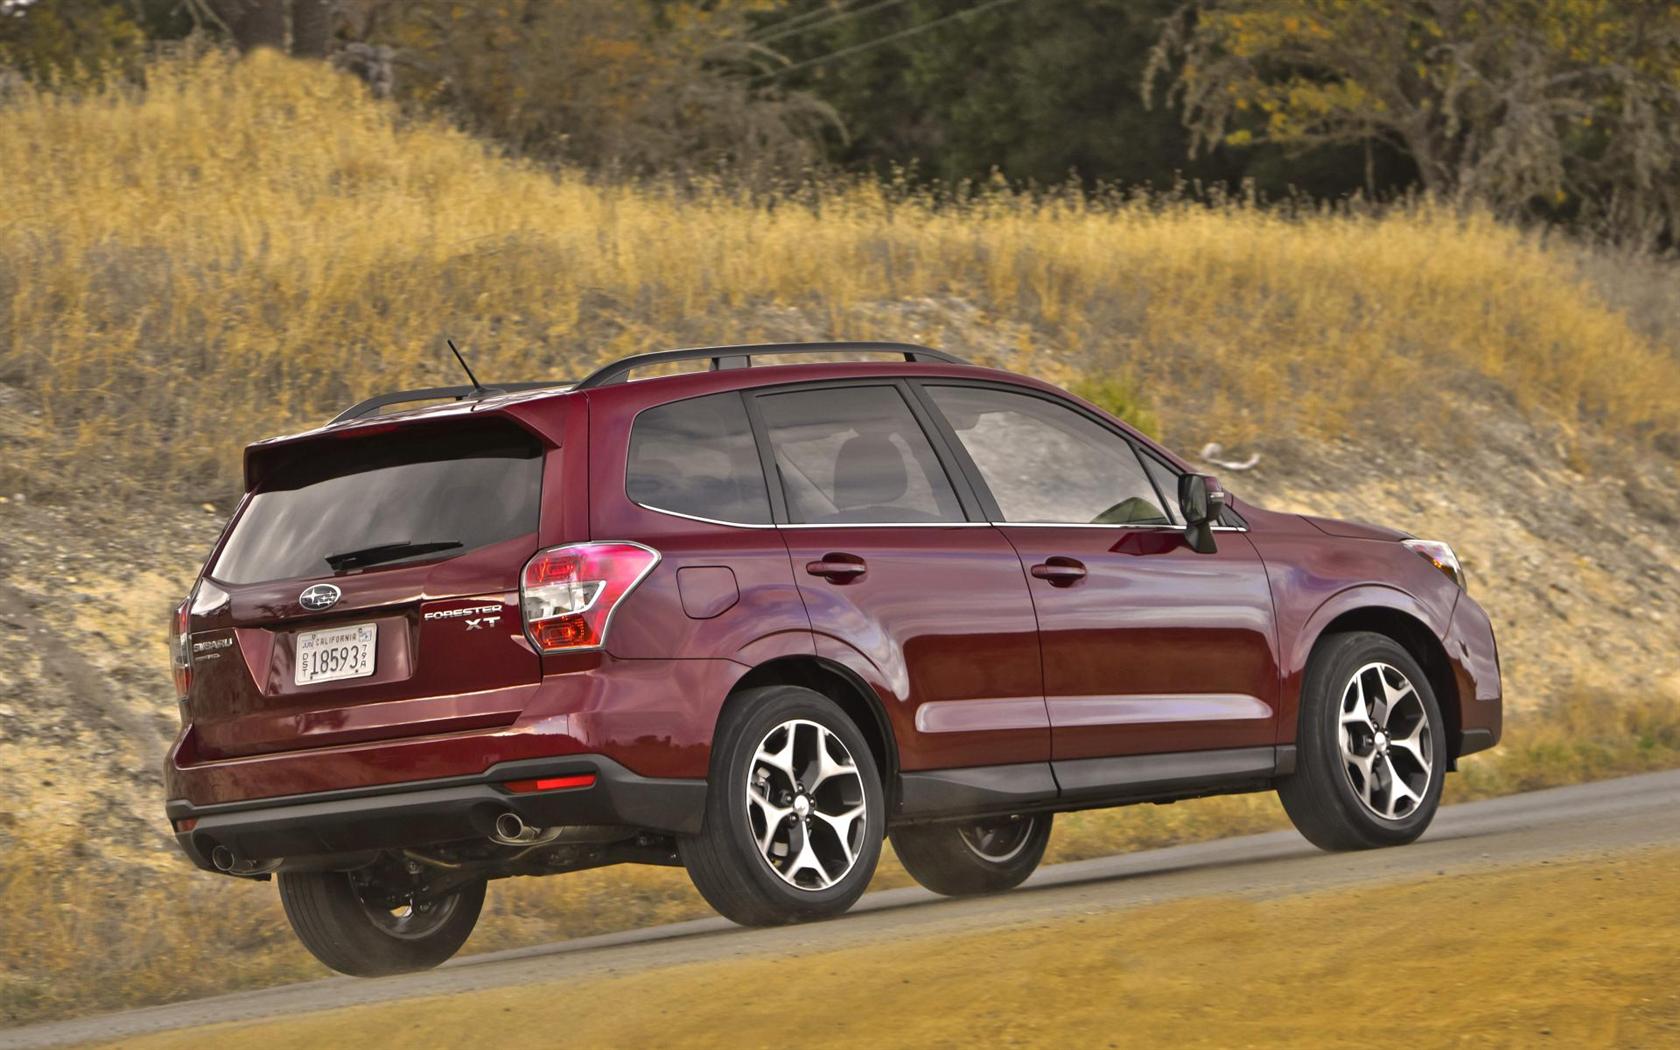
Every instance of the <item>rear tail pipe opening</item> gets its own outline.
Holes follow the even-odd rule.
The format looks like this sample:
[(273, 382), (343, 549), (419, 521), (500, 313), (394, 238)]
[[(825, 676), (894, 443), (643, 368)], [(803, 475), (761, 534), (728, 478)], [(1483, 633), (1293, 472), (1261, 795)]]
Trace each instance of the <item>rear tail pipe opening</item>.
[(518, 814), (508, 811), (498, 815), (494, 822), (494, 830), (491, 838), (498, 843), (506, 845), (521, 845), (533, 842), (542, 834), (542, 830), (527, 824)]

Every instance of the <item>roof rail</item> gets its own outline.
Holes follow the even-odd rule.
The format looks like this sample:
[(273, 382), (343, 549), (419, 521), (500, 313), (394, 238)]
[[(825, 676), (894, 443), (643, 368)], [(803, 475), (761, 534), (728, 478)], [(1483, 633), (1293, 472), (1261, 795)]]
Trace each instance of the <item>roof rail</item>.
[(908, 362), (924, 361), (957, 364), (967, 364), (962, 359), (938, 350), (918, 345), (892, 342), (847, 342), (841, 341), (736, 345), (679, 349), (633, 355), (605, 365), (575, 384), (574, 389), (586, 389), (625, 382), (632, 370), (660, 364), (691, 360), (710, 359), (712, 370), (752, 367), (754, 357), (822, 353), (887, 353), (901, 356)]
[(508, 382), (486, 387), (464, 386), (434, 387), (392, 392), (363, 400), (334, 417), (329, 425), (370, 415), (389, 405), (420, 401), (450, 399), (457, 400), (478, 399), (512, 392), (573, 385), (571, 380)]

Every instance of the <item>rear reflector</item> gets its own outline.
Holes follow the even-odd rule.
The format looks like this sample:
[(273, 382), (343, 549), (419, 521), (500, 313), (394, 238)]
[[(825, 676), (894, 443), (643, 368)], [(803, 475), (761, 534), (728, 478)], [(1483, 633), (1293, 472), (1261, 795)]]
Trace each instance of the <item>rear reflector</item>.
[(505, 789), (514, 793), (527, 793), (592, 787), (597, 779), (596, 774), (580, 774), (556, 777), (509, 781), (502, 784)]
[(178, 833), (186, 833), (191, 831), (197, 826), (198, 822), (197, 818), (188, 817), (174, 822), (174, 830)]

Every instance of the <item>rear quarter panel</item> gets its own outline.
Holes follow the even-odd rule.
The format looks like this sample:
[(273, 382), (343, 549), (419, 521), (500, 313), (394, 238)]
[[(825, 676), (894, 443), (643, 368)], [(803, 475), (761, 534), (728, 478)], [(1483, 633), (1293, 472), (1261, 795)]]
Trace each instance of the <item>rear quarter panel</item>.
[(661, 562), (616, 611), (607, 638), (607, 652), (619, 659), (727, 659), (742, 665), (742, 670), (781, 656), (814, 654), (809, 618), (794, 580), (788, 551), (777, 529), (709, 523), (648, 509), (631, 502), (625, 490), (627, 454), (634, 417), (643, 409), (673, 401), (673, 390), (663, 383), (615, 385), (590, 391), (589, 478), (589, 539), (632, 540), (661, 551)]

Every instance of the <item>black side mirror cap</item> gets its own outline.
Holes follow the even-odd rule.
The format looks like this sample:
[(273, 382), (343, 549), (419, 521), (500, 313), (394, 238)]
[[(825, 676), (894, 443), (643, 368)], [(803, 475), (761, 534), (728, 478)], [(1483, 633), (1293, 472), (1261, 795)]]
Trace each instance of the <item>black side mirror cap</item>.
[(1226, 505), (1226, 493), (1216, 478), (1209, 475), (1185, 474), (1180, 476), (1178, 497), (1181, 512), (1186, 524), (1187, 543), (1199, 553), (1212, 553), (1217, 550), (1212, 531)]

